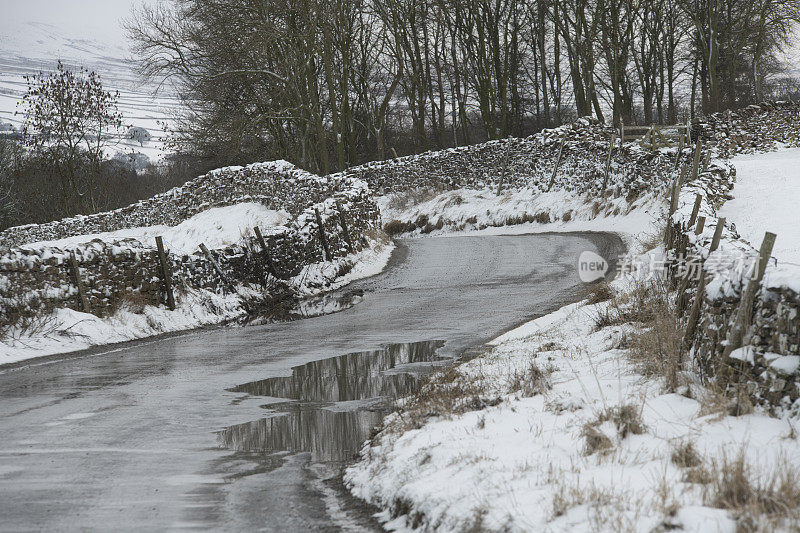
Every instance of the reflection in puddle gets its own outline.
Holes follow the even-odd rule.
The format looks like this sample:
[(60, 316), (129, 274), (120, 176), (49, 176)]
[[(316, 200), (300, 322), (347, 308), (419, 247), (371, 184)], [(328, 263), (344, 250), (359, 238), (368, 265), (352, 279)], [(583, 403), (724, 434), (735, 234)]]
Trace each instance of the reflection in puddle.
[(238, 386), (230, 390), (257, 396), (286, 399), (290, 401), (276, 405), (271, 417), (227, 428), (217, 434), (221, 445), (237, 451), (270, 453), (282, 451), (299, 452), (311, 452), (312, 460), (318, 462), (342, 462), (351, 459), (374, 427), (390, 409), (392, 400), (410, 394), (418, 387), (421, 377), (433, 369), (433, 363), (444, 361), (434, 353), (443, 345), (443, 341), (422, 342), (390, 345), (381, 350), (353, 353), (309, 363), (292, 369), (292, 376), (271, 378)]
[(361, 410), (351, 411), (333, 411), (326, 409), (305, 409), (301, 407), (294, 412), (231, 427), (220, 433), (221, 445), (240, 451), (269, 453), (283, 450), (293, 452), (311, 452), (311, 459), (315, 462), (344, 462), (353, 458), (369, 435), (370, 429), (379, 424), (386, 412)]
[(268, 307), (248, 316), (244, 321), (244, 325), (258, 325), (279, 322), (291, 321), (331, 314), (351, 308), (363, 300), (363, 290), (352, 290), (344, 292), (308, 298), (297, 301), (290, 305), (278, 305)]

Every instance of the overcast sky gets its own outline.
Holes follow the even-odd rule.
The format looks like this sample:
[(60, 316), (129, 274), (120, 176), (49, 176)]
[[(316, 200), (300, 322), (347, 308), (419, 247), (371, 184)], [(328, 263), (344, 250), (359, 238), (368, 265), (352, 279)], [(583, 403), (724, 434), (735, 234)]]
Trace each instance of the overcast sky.
[(106, 41), (116, 36), (121, 36), (120, 20), (130, 14), (132, 7), (144, 3), (156, 3), (160, 0), (0, 0), (1, 25), (4, 29), (19, 28), (29, 22), (36, 22), (55, 26), (65, 35)]

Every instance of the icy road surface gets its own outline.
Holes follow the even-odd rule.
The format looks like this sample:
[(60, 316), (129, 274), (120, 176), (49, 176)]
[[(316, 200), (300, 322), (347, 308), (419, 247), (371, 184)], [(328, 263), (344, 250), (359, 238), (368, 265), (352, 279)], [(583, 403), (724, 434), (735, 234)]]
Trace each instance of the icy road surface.
[(299, 531), (365, 530), (375, 527), (368, 512), (344, 493), (334, 475), (379, 417), (372, 404), (375, 396), (403, 395), (413, 388), (414, 377), (408, 368), (478, 346), (522, 322), (557, 309), (581, 293), (575, 264), (581, 251), (590, 250), (615, 258), (624, 248), (618, 237), (608, 234), (464, 236), (402, 240), (383, 274), (354, 283), (346, 289), (364, 289), (363, 301), (345, 311), (289, 323), (209, 330), (0, 368), (0, 513), (2, 530), (142, 530), (189, 529)]

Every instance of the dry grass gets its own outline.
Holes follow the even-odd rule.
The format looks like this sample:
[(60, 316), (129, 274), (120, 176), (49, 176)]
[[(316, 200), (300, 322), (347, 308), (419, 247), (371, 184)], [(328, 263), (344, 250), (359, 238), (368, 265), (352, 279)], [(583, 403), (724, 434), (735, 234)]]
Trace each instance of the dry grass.
[(425, 187), (423, 188), (410, 188), (404, 191), (394, 193), (390, 197), (387, 205), (390, 209), (397, 210), (403, 210), (425, 202), (434, 198), (446, 190), (443, 188)]
[(607, 307), (599, 313), (595, 321), (595, 326), (598, 330), (605, 327), (630, 323), (647, 324), (654, 320), (655, 314), (652, 303), (657, 299), (656, 295), (660, 292), (662, 283), (655, 281), (639, 282), (631, 291), (614, 293)]
[(630, 502), (629, 495), (612, 489), (613, 488), (598, 486), (594, 482), (582, 487), (578, 482), (573, 486), (567, 487), (564, 483), (560, 482), (553, 496), (551, 515), (551, 520), (564, 515), (571, 509), (578, 506), (588, 506), (588, 526), (590, 531), (615, 531), (620, 532), (635, 531), (634, 525), (625, 515), (625, 511)]
[(643, 250), (653, 250), (662, 245), (665, 239), (666, 229), (666, 223), (662, 223), (654, 233), (643, 235), (639, 241)]
[(8, 296), (0, 299), (0, 342), (17, 340), (23, 337), (40, 335), (50, 333), (56, 329), (55, 321), (52, 316), (47, 310), (46, 302), (42, 301), (38, 295), (29, 292), (18, 283), (14, 283), (6, 292)]
[(607, 421), (613, 422), (617, 429), (620, 438), (625, 438), (630, 434), (642, 434), (646, 431), (646, 427), (642, 421), (640, 412), (638, 408), (630, 403), (616, 407), (608, 408), (602, 412), (598, 418), (599, 423)]
[(383, 230), (385, 233), (391, 236), (398, 235), (406, 232), (413, 231), (417, 227), (411, 222), (404, 222), (397, 220), (392, 220), (384, 225)]
[(666, 387), (669, 392), (674, 392), (680, 385), (680, 374), (682, 370), (682, 338), (683, 332), (677, 317), (667, 312), (657, 314), (650, 326), (632, 336), (628, 353), (630, 358), (645, 376), (660, 376), (666, 378)]
[(671, 458), (672, 463), (681, 468), (693, 468), (699, 466), (701, 463), (701, 459), (694, 446), (691, 441), (683, 441), (674, 446)]
[(673, 299), (670, 295), (667, 282), (660, 279), (637, 283), (630, 292), (613, 294), (606, 309), (598, 314), (594, 324), (598, 330), (605, 327), (630, 323), (640, 324), (641, 328), (631, 336), (626, 345), (630, 359), (637, 366), (637, 370), (647, 377), (662, 377), (666, 379), (666, 389), (672, 393), (678, 388), (683, 364), (682, 344), (683, 328), (675, 312)]
[(364, 235), (368, 240), (376, 242), (382, 245), (388, 245), (391, 241), (390, 235), (386, 232), (378, 229), (370, 228), (364, 231)]
[(755, 474), (753, 467), (747, 463), (743, 448), (732, 459), (723, 453), (720, 459), (712, 460), (708, 466), (710, 482), (705, 485), (704, 503), (714, 507), (730, 510), (738, 520), (737, 531), (771, 531), (779, 527), (789, 530), (796, 530), (800, 525), (800, 473), (795, 465), (786, 460), (767, 476)]
[(590, 455), (598, 451), (604, 451), (613, 447), (613, 441), (598, 428), (605, 422), (612, 422), (616, 428), (618, 437), (623, 439), (632, 434), (642, 434), (646, 431), (646, 427), (642, 421), (640, 412), (634, 405), (626, 404), (608, 408), (599, 413), (594, 420), (585, 424), (582, 430), (582, 436), (585, 440), (585, 454)]
[(157, 306), (159, 303), (157, 299), (149, 297), (139, 291), (126, 291), (117, 293), (111, 303), (110, 314), (114, 314), (118, 311), (123, 309), (135, 314), (142, 314), (147, 306)]
[[(501, 400), (496, 394), (490, 394), (484, 379), (467, 376), (458, 371), (457, 367), (449, 366), (444, 369), (429, 376), (425, 379), (415, 394), (409, 398), (403, 409), (399, 411), (397, 423), (390, 424), (383, 430), (390, 433), (399, 433), (422, 427), (431, 417), (451, 417), (471, 411), (475, 411), (499, 404)], [(372, 442), (378, 442), (379, 436)]]
[(508, 385), (511, 391), (519, 391), (523, 396), (530, 397), (540, 394), (544, 394), (551, 389), (550, 377), (556, 368), (550, 366), (542, 370), (535, 362), (531, 362), (526, 371), (522, 372), (515, 371), (509, 380)]
[(597, 283), (593, 283), (585, 286), (585, 297), (589, 304), (594, 304), (609, 300), (614, 298), (614, 294), (607, 282), (601, 282)]
[(595, 424), (591, 423), (586, 423), (582, 429), (581, 436), (585, 439), (584, 455), (591, 455), (597, 452), (604, 452), (613, 448), (613, 443), (609, 437), (599, 430)]

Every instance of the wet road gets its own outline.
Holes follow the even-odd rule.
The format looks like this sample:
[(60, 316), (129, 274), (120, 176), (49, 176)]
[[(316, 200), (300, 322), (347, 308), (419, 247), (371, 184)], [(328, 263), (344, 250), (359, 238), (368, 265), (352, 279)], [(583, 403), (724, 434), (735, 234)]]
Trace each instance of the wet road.
[(352, 308), (333, 314), (286, 323), (209, 330), (35, 363), (25, 367), (0, 369), (0, 528), (4, 531), (37, 530), (143, 530), (194, 529), (289, 531), (363, 530), (373, 526), (367, 513), (345, 495), (332, 474), (341, 460), (350, 457), (382, 412), (371, 407), (375, 397), (402, 395), (415, 387), (417, 374), (438, 358), (456, 356), (519, 323), (552, 310), (577, 297), (580, 290), (575, 265), (581, 250), (594, 250), (609, 258), (623, 249), (618, 237), (604, 234), (574, 235), (539, 235), (490, 237), (450, 237), (402, 240), (385, 273), (347, 287), (365, 290), (363, 300)]

